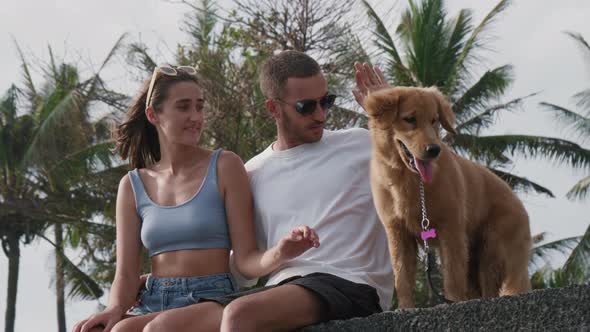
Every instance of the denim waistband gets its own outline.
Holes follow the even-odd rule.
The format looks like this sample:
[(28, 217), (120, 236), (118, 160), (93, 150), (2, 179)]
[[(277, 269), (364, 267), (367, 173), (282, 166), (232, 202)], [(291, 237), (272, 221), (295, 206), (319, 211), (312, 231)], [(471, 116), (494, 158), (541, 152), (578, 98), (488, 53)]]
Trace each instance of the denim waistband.
[(214, 274), (202, 276), (188, 277), (158, 277), (148, 276), (145, 285), (147, 291), (152, 292), (155, 290), (177, 291), (186, 292), (196, 290), (203, 288), (209, 288), (218, 287), (218, 283), (227, 279), (234, 288), (236, 284), (231, 273), (220, 273), (218, 274)]

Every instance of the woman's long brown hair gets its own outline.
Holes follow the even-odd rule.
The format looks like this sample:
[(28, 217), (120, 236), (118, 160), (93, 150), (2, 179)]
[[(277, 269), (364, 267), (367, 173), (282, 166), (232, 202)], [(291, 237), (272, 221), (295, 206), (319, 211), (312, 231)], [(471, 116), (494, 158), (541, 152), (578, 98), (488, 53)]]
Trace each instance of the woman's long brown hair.
[[(157, 131), (154, 125), (149, 122), (145, 113), (146, 105), (147, 92), (150, 82), (148, 79), (143, 85), (139, 93), (133, 101), (128, 109), (126, 118), (121, 124), (117, 125), (114, 131), (114, 137), (116, 141), (115, 152), (124, 160), (129, 159), (129, 169), (144, 168), (160, 160), (161, 157), (159, 140)], [(162, 106), (169, 94), (170, 89), (178, 82), (188, 81), (192, 81), (201, 86), (196, 77), (179, 70), (177, 76), (169, 76), (162, 74), (158, 77), (153, 89), (151, 100), (151, 104), (157, 113), (162, 112)]]

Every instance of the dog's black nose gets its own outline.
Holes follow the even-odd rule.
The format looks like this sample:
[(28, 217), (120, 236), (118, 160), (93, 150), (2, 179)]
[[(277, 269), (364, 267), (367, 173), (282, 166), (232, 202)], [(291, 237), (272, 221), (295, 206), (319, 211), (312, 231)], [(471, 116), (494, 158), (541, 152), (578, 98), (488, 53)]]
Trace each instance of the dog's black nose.
[(434, 158), (438, 156), (441, 150), (440, 146), (436, 144), (430, 144), (425, 147), (426, 152), (426, 156), (430, 158)]

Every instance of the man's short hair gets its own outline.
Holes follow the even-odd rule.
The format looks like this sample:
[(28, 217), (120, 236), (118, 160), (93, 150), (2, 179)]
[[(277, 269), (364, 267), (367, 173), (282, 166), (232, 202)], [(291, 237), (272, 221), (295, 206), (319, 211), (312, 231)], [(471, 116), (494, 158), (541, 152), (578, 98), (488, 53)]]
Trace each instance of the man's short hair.
[(260, 87), (263, 93), (266, 98), (281, 98), (285, 92), (285, 88), (288, 78), (305, 78), (314, 76), (321, 72), (320, 66), (314, 59), (302, 52), (292, 50), (288, 50), (280, 53), (269, 58), (263, 65), (260, 74)]

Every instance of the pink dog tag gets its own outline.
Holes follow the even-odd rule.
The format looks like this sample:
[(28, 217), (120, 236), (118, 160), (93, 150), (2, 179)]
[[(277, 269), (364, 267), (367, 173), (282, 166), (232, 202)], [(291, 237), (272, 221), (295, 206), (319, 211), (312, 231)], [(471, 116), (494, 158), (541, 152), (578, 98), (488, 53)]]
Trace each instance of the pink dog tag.
[(432, 229), (426, 231), (422, 231), (421, 233), (421, 237), (423, 241), (424, 241), (430, 238), (437, 238), (436, 231), (433, 227)]

